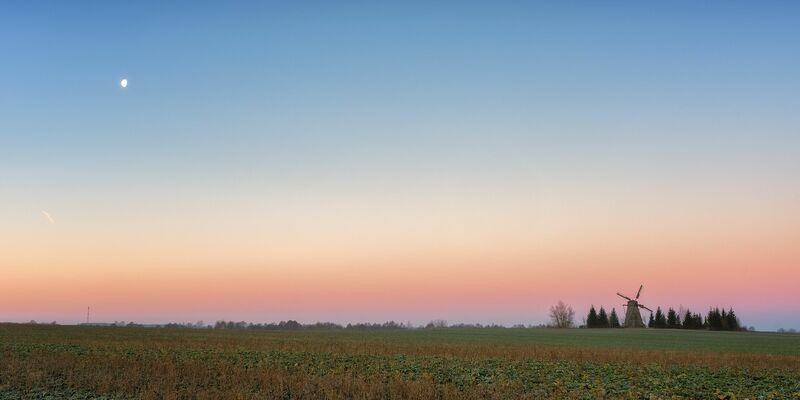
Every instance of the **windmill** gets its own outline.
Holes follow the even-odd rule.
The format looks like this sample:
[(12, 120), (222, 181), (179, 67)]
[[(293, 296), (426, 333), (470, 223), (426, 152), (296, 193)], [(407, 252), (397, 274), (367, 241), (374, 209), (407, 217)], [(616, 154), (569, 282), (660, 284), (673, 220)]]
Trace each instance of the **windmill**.
[(641, 285), (634, 299), (617, 292), (617, 295), (627, 300), (627, 304), (622, 306), (627, 307), (623, 326), (627, 328), (645, 328), (639, 309), (642, 308), (652, 312), (652, 310), (641, 304), (638, 301), (643, 285)]

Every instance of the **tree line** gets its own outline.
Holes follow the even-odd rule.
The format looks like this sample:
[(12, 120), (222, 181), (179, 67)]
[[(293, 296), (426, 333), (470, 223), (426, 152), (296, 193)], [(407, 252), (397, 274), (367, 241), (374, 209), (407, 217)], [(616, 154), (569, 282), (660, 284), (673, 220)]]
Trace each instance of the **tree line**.
[(340, 329), (359, 330), (378, 330), (401, 329), (406, 329), (410, 327), (410, 323), (406, 324), (393, 321), (388, 321), (384, 323), (364, 323), (348, 324), (345, 326), (331, 322), (318, 322), (311, 324), (303, 324), (295, 320), (281, 321), (277, 323), (250, 323), (243, 321), (238, 322), (221, 320), (216, 322), (213, 327), (215, 329), (246, 329), (269, 330), (336, 330)]
[(604, 309), (601, 305), (599, 312), (596, 311), (593, 305), (592, 305), (586, 319), (586, 328), (620, 328), (621, 326), (619, 318), (614, 307), (609, 316)]
[[(303, 324), (294, 320), (283, 321), (276, 323), (250, 323), (243, 321), (226, 321), (222, 320), (209, 327), (215, 329), (243, 329), (266, 330), (364, 330), (362, 331), (387, 330), (418, 329), (462, 329), (507, 328), (506, 326), (494, 324), (467, 324), (463, 323), (451, 324), (444, 320), (433, 320), (424, 325), (414, 326), (411, 322), (403, 323), (392, 321), (381, 323), (350, 323), (343, 325), (331, 322), (318, 322), (311, 324)], [(543, 328), (544, 325), (537, 326), (517, 324), (510, 327), (513, 328)], [(181, 327), (179, 324), (170, 327)]]
[[(694, 313), (687, 309), (682, 315), (670, 307), (665, 314), (659, 306), (655, 313), (651, 313), (647, 324), (649, 328), (672, 329), (702, 329), (715, 330), (736, 331), (744, 329), (733, 309), (729, 308), (728, 310), (717, 308), (711, 308), (705, 317), (698, 313)], [(609, 315), (602, 306), (598, 313), (592, 304), (586, 319), (585, 328), (617, 328), (621, 327), (620, 321), (614, 308)]]
[(647, 327), (655, 328), (670, 329), (704, 329), (722, 331), (733, 331), (744, 330), (736, 314), (732, 308), (728, 310), (722, 309), (716, 307), (709, 310), (705, 318), (698, 313), (692, 313), (689, 309), (685, 312), (682, 318), (673, 308), (669, 308), (666, 314), (658, 307), (654, 315), (651, 312)]

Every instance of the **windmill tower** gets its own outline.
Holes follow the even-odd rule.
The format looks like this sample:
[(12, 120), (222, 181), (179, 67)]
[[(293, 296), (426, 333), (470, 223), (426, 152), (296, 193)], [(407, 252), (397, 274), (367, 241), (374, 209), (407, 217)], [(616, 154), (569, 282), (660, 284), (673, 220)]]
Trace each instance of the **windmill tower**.
[(627, 300), (627, 304), (622, 305), (627, 308), (623, 326), (627, 328), (642, 328), (646, 327), (642, 320), (639, 308), (642, 308), (652, 312), (652, 310), (641, 304), (638, 301), (643, 285), (641, 285), (634, 299), (632, 299), (618, 292), (617, 295)]

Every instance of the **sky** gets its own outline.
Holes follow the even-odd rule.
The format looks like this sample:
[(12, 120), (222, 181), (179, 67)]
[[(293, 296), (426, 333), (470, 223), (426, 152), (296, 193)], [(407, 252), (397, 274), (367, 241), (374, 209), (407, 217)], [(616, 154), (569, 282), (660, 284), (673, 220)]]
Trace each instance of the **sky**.
[(167, 322), (204, 320), (378, 322), (390, 320), (537, 324), (547, 322), (547, 309), (561, 299), (575, 308), (579, 321), (591, 305), (623, 310), (617, 292), (632, 296), (643, 283), (642, 304), (705, 311), (711, 306), (733, 307), (744, 323), (761, 329), (800, 328), (800, 50), (800, 5), (795, 2), (556, 2), (143, 2), (4, 2), (0, 23), (0, 321), (83, 322), (91, 305), (93, 321)]

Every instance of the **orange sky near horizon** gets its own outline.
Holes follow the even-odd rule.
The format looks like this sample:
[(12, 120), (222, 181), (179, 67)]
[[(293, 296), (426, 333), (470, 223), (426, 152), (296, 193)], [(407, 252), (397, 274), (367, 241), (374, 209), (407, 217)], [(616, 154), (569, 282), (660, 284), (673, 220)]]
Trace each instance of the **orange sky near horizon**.
[[(2, 237), (8, 246), (0, 255), (5, 277), (0, 284), (0, 313), (6, 319), (80, 321), (86, 306), (92, 305), (96, 320), (133, 320), (147, 322), (199, 319), (241, 319), (252, 321), (302, 320), (362, 321), (447, 319), (453, 322), (544, 323), (548, 306), (560, 299), (574, 305), (580, 314), (591, 304), (622, 308), (617, 290), (629, 295), (644, 283), (643, 303), (652, 306), (687, 306), (699, 312), (709, 306), (734, 306), (745, 318), (767, 307), (774, 313), (792, 313), (800, 297), (793, 288), (799, 277), (800, 243), (790, 201), (761, 205), (756, 213), (752, 199), (735, 199), (713, 206), (725, 193), (694, 201), (643, 194), (624, 198), (563, 196), (550, 203), (541, 195), (532, 207), (520, 200), (533, 197), (503, 193), (499, 201), (450, 193), (450, 197), (406, 199), (378, 206), (372, 198), (357, 200), (346, 196), (319, 206), (310, 202), (246, 207), (221, 215), (213, 215), (219, 204), (204, 210), (202, 201), (165, 208), (147, 217), (141, 208), (133, 217), (75, 208), (74, 214), (53, 212), (56, 223), (44, 222), (35, 212), (20, 221), (15, 234)], [(761, 325), (778, 323), (762, 317)]]

